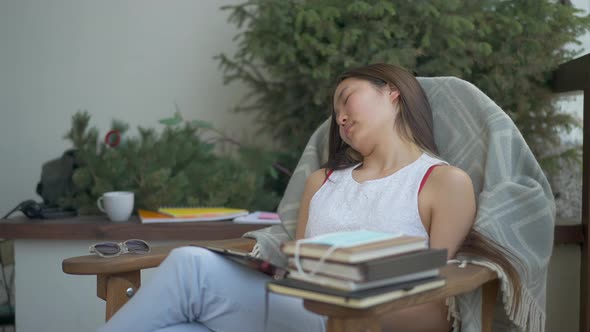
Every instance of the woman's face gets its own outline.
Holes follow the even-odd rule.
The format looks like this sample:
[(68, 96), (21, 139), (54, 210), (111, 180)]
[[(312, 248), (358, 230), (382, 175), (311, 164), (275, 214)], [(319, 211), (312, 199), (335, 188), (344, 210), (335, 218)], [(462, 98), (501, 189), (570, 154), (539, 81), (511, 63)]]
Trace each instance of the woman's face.
[(391, 89), (386, 85), (382, 87), (378, 87), (366, 80), (354, 78), (348, 78), (341, 82), (336, 89), (334, 96), (334, 116), (339, 127), (339, 132), (343, 141), (362, 154), (372, 144), (382, 135), (393, 130), (397, 107), (399, 92)]

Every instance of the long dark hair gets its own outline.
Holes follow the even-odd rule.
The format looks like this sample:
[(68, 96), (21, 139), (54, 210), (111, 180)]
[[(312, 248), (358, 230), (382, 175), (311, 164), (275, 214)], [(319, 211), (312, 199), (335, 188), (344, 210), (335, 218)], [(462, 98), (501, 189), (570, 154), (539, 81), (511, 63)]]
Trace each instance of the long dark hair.
[[(332, 95), (339, 84), (347, 78), (354, 78), (363, 79), (371, 83), (378, 88), (389, 86), (393, 89), (398, 90), (400, 94), (399, 99), (400, 110), (395, 125), (402, 138), (414, 143), (421, 149), (435, 155), (439, 153), (434, 141), (432, 111), (424, 91), (414, 76), (402, 68), (391, 65), (379, 63), (352, 69), (340, 75), (337, 79)], [(332, 116), (329, 134), (329, 156), (326, 168), (335, 170), (348, 167), (361, 161), (361, 156), (340, 138), (336, 117)], [(334, 114), (333, 105), (331, 101), (331, 113)]]
[[(432, 110), (424, 91), (414, 75), (404, 69), (390, 64), (378, 63), (352, 69), (341, 74), (336, 80), (331, 99), (331, 112), (332, 118), (329, 133), (329, 147), (328, 162), (324, 165), (326, 171), (347, 168), (363, 160), (361, 155), (341, 139), (333, 107), (334, 94), (339, 84), (346, 79), (353, 78), (366, 80), (378, 88), (386, 86), (399, 91), (400, 110), (394, 125), (402, 138), (417, 145), (420, 149), (434, 156), (438, 156), (438, 149), (434, 140), (433, 121)], [(518, 306), (520, 302), (521, 281), (516, 266), (521, 264), (518, 258), (501, 245), (472, 228), (471, 229), (458, 251), (459, 255), (482, 257), (498, 265), (504, 270), (514, 289), (513, 306)]]

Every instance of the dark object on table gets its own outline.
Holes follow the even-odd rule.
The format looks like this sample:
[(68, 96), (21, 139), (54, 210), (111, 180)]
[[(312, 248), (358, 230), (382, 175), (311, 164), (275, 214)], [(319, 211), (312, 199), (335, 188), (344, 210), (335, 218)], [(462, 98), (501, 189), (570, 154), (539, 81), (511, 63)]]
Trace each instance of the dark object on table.
[(49, 161), (43, 164), (42, 169), (40, 182), (37, 184), (36, 191), (43, 199), (43, 203), (49, 206), (57, 206), (62, 197), (70, 195), (74, 192), (74, 185), (72, 179), (75, 170), (78, 166), (75, 154), (75, 150), (66, 150), (61, 157)]
[(5, 215), (2, 219), (7, 219), (13, 212), (20, 211), (24, 214), (31, 219), (57, 219), (62, 218), (73, 217), (77, 215), (77, 211), (70, 209), (66, 209), (58, 207), (49, 207), (41, 203), (36, 202), (32, 200), (26, 200), (17, 205), (17, 206)]

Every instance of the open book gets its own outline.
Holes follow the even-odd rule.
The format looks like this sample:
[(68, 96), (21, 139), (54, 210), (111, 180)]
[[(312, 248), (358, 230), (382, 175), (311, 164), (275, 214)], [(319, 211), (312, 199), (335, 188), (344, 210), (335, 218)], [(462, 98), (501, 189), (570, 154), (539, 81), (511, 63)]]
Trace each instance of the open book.
[(204, 248), (219, 254), (235, 262), (249, 267), (255, 270), (257, 270), (270, 276), (277, 280), (285, 277), (287, 273), (287, 270), (280, 267), (276, 266), (265, 260), (250, 255), (250, 253), (242, 251), (212, 246), (200, 245), (193, 245)]

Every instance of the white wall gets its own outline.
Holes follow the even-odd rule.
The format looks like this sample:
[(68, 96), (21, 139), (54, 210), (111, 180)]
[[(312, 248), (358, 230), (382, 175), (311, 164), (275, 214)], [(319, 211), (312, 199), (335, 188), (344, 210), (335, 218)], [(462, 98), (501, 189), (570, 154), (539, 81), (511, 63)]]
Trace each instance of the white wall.
[(236, 47), (232, 40), (237, 31), (235, 26), (226, 22), (229, 12), (218, 10), (221, 5), (242, 2), (238, 0), (177, 0), (173, 1), (137, 0), (104, 0), (100, 1), (80, 0), (0, 0), (0, 215), (5, 213), (23, 199), (36, 198), (35, 187), (39, 179), (42, 163), (58, 156), (71, 145), (61, 137), (70, 127), (70, 118), (77, 110), (86, 109), (92, 114), (91, 123), (97, 126), (103, 135), (114, 117), (129, 123), (133, 129), (138, 125), (160, 128), (158, 120), (173, 114), (175, 102), (187, 118), (208, 120), (236, 137), (251, 137), (248, 118), (231, 112), (230, 108), (236, 105), (245, 90), (241, 85), (223, 86), (221, 73), (212, 57), (220, 52), (233, 53)]
[[(223, 86), (221, 73), (212, 57), (219, 53), (233, 53), (236, 47), (232, 39), (237, 33), (235, 26), (227, 23), (228, 12), (218, 10), (221, 5), (242, 2), (238, 0), (177, 0), (173, 1), (135, 0), (120, 1), (116, 0), (0, 0), (0, 217), (22, 200), (36, 198), (35, 187), (39, 179), (42, 163), (59, 156), (70, 144), (61, 138), (70, 127), (71, 116), (79, 109), (87, 109), (92, 115), (91, 123), (99, 128), (103, 135), (114, 117), (133, 126), (159, 127), (158, 120), (173, 114), (175, 102), (187, 118), (208, 120), (237, 138), (251, 138), (250, 119), (230, 112), (246, 89), (240, 85)], [(46, 245), (44, 255), (48, 260), (35, 256), (27, 256), (27, 250), (17, 253), (16, 283), (19, 331), (71, 331), (94, 330), (104, 316), (104, 303), (95, 297), (95, 279), (62, 274), (60, 262), (64, 258), (82, 254), (87, 245), (73, 247), (66, 253), (53, 250), (54, 245)], [(29, 284), (29, 278), (38, 278), (38, 271), (46, 267), (44, 277)], [(4, 293), (0, 292), (0, 304), (5, 302)], [(39, 299), (46, 299), (55, 305), (49, 306)], [(40, 267), (39, 262), (51, 262)], [(40, 285), (33, 289), (26, 285)]]

